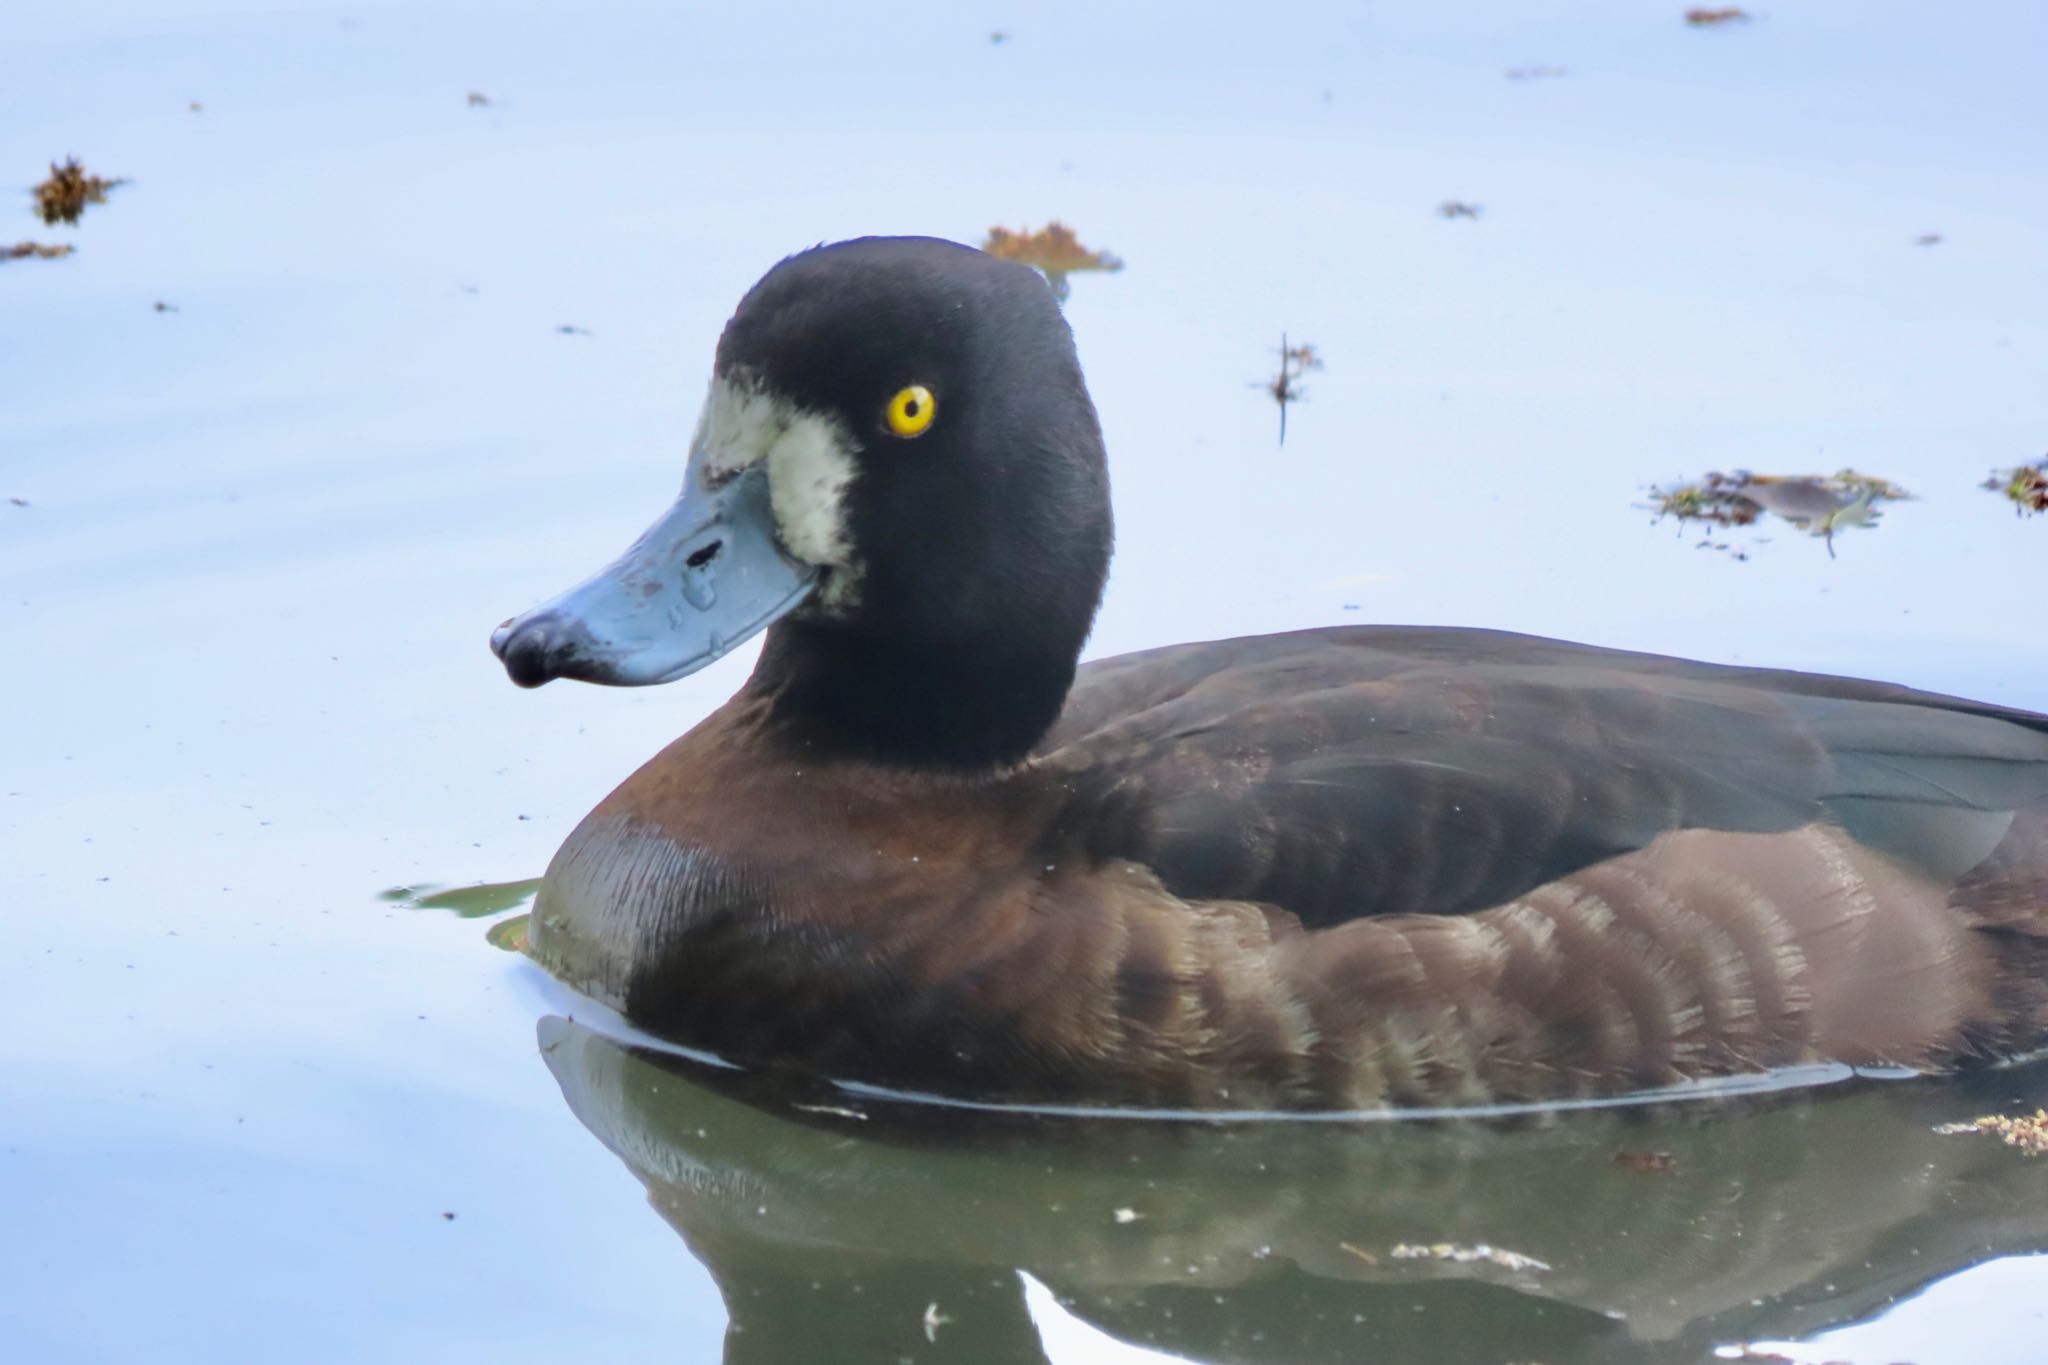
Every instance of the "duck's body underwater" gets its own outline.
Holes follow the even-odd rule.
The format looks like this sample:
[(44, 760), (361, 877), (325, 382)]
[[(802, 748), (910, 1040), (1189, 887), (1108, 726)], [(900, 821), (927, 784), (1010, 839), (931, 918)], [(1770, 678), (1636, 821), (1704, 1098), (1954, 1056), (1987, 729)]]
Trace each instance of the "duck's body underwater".
[(1720, 667), (1497, 633), (1427, 628), (1342, 628), (1166, 648), (1075, 667), (1107, 572), (1112, 530), (1102, 441), (1065, 322), (1038, 275), (963, 247), (927, 239), (871, 239), (815, 249), (780, 263), (745, 297), (723, 337), (682, 500), (610, 570), (498, 630), (492, 642), (515, 681), (665, 682), (767, 628), (759, 664), (738, 696), (639, 770), (587, 817), (550, 865), (534, 918), (534, 950), (553, 971), (653, 1030), (733, 1058), (861, 1081), (979, 1097), (1240, 1109), (1498, 1103), (1618, 1092), (1818, 1061), (1934, 1070), (1997, 1059), (2048, 1044), (2048, 717), (1841, 677)]

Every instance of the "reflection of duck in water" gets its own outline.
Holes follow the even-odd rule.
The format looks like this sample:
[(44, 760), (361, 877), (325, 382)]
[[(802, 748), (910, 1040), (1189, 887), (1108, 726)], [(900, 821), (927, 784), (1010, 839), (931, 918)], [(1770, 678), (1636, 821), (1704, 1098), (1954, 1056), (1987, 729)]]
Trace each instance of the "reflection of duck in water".
[[(2048, 1037), (2048, 717), (1854, 680), (1697, 664), (1492, 632), (1404, 627), (1331, 629), (1159, 649), (1074, 668), (1103, 585), (1112, 537), (1102, 441), (1065, 322), (1031, 271), (942, 241), (883, 238), (816, 249), (779, 264), (746, 296), (723, 336), (682, 499), (621, 561), (588, 583), (500, 628), (492, 641), (514, 679), (652, 683), (684, 675), (765, 628), (761, 660), (740, 694), (636, 773), (583, 822), (553, 862), (537, 903), (535, 951), (555, 972), (652, 1028), (732, 1057), (957, 1094), (1221, 1107), (1426, 1105), (1611, 1092), (1817, 1060), (1944, 1069), (2035, 1046)], [(1224, 528), (1189, 528), (1239, 560), (1254, 552)]]
[[(739, 1075), (693, 1069), (675, 1057), (635, 1051), (581, 1025), (550, 1017), (540, 1025), (545, 1057), (576, 1116), (637, 1174), (653, 1203), (718, 1279), (731, 1317), (727, 1362), (839, 1360), (1037, 1362), (1044, 1358), (1014, 1270), (1046, 1282), (1071, 1310), (1120, 1337), (1207, 1361), (1698, 1362), (1720, 1342), (1804, 1336), (1866, 1317), (1930, 1281), (1995, 1255), (2048, 1247), (2036, 1165), (1985, 1138), (1936, 1136), (1933, 1125), (2020, 1097), (2048, 1098), (2043, 1070), (1989, 1073), (1938, 1086), (1865, 1083), (1749, 1102), (1739, 1123), (1720, 1105), (1572, 1114), (1511, 1130), (1465, 1123), (1273, 1124), (1028, 1123), (934, 1136), (946, 1118), (827, 1093), (808, 1111)], [(1394, 1246), (1417, 1242), (1504, 1247), (1548, 1268), (1393, 1257)], [(1616, 1149), (1670, 1152), (1669, 1172), (1643, 1175), (1615, 1163)], [(932, 1305), (946, 1321), (927, 1337), (922, 1323)]]

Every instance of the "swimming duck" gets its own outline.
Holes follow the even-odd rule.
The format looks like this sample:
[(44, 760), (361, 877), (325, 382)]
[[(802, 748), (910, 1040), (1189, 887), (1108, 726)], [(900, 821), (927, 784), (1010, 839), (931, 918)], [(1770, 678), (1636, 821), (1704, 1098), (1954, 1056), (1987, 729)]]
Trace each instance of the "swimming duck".
[(579, 825), (550, 865), (535, 909), (532, 948), (550, 970), (649, 1029), (732, 1059), (889, 1086), (984, 1098), (1219, 1109), (1440, 1107), (1612, 1094), (1815, 1062), (1936, 1070), (1997, 1060), (2048, 1043), (2048, 717), (1870, 681), (1697, 663), (1483, 630), (1353, 626), (1168, 647), (1076, 666), (1103, 588), (1113, 538), (1104, 445), (1067, 325), (1040, 275), (938, 239), (876, 239), (819, 247), (783, 260), (746, 294), (722, 336), (680, 499), (609, 569), (496, 630), (491, 645), (516, 683), (656, 684), (688, 674), (765, 630), (759, 661), (740, 693), (626, 780)]

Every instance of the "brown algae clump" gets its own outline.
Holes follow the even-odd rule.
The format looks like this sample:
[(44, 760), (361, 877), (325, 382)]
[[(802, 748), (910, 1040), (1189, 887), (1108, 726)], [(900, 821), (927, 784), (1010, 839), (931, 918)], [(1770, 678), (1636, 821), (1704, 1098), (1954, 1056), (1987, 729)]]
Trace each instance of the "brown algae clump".
[(35, 187), (36, 211), (46, 225), (75, 224), (89, 204), (104, 203), (108, 191), (128, 182), (121, 178), (107, 179), (87, 173), (77, 159), (71, 158), (61, 164), (51, 163), (49, 178)]
[(1025, 229), (1014, 232), (1000, 226), (991, 227), (981, 247), (991, 255), (1032, 266), (1044, 274), (1057, 300), (1064, 303), (1071, 291), (1066, 277), (1072, 273), (1095, 271), (1113, 273), (1123, 270), (1123, 261), (1108, 251), (1091, 251), (1081, 245), (1075, 232), (1057, 220), (1036, 232)]
[(10, 246), (0, 248), (0, 261), (16, 260), (33, 257), (39, 259), (55, 259), (67, 256), (76, 249), (70, 244), (48, 244), (25, 240)]

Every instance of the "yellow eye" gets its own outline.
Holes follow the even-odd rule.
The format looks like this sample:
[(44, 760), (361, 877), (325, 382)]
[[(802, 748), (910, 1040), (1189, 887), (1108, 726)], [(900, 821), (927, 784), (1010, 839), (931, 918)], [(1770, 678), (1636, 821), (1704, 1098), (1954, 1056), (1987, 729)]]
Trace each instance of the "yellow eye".
[(889, 400), (886, 410), (886, 420), (891, 433), (902, 438), (914, 438), (924, 433), (931, 426), (936, 414), (936, 401), (930, 390), (922, 385), (910, 385), (900, 390)]

